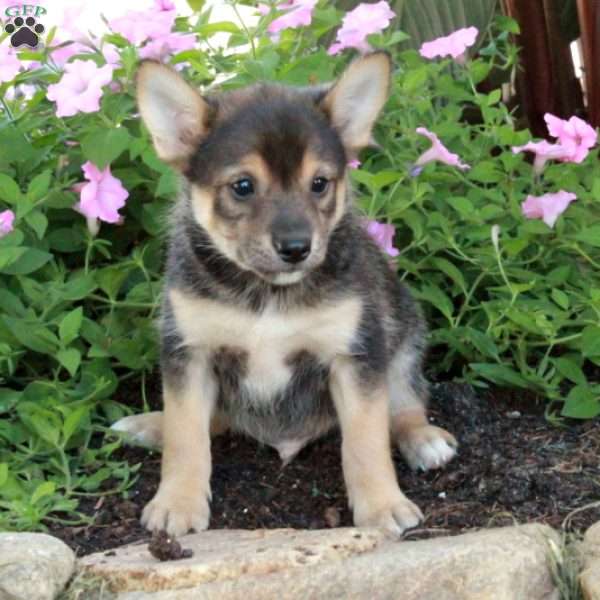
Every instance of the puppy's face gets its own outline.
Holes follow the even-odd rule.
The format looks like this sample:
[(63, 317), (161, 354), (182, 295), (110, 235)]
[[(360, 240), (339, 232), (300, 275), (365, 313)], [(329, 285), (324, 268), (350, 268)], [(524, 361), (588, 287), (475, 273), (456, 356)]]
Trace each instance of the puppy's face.
[(195, 219), (208, 233), (215, 247), (242, 269), (252, 271), (267, 281), (279, 285), (295, 284), (324, 260), (330, 234), (345, 211), (347, 202), (345, 174), (347, 160), (370, 141), (372, 126), (387, 97), (390, 75), (390, 63), (386, 54), (374, 53), (352, 63), (338, 82), (327, 88), (289, 88), (272, 85), (259, 85), (205, 99), (167, 67), (154, 63), (143, 63), (138, 76), (138, 98), (141, 114), (152, 135), (159, 156), (180, 170), (190, 183), (192, 207)]

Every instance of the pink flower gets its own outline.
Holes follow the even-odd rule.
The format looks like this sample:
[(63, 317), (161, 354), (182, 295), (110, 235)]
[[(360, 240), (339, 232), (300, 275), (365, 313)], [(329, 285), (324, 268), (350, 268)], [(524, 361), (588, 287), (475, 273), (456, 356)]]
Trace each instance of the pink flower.
[(552, 228), (558, 218), (566, 209), (570, 203), (576, 199), (576, 195), (562, 190), (555, 193), (548, 193), (538, 197), (530, 195), (529, 194), (521, 206), (523, 215), (529, 219), (542, 219), (548, 226)]
[(343, 19), (341, 28), (337, 31), (336, 41), (328, 50), (328, 54), (333, 55), (337, 54), (345, 48), (355, 48), (363, 52), (367, 52), (370, 48), (366, 40), (367, 36), (380, 32), (387, 28), (392, 18), (396, 15), (385, 0), (381, 1), (373, 4), (365, 3), (361, 3), (354, 9), (346, 14)]
[(110, 28), (124, 37), (131, 43), (135, 45), (139, 45), (150, 38), (151, 40), (161, 38), (169, 34), (175, 22), (176, 14), (176, 10), (163, 10), (157, 11), (152, 9), (145, 11), (128, 11), (125, 15), (109, 21)]
[(512, 153), (517, 154), (523, 152), (530, 152), (535, 153), (534, 166), (535, 173), (541, 173), (547, 161), (553, 159), (557, 160), (568, 161), (571, 154), (570, 149), (559, 144), (552, 144), (544, 140), (539, 142), (530, 142), (524, 145), (512, 147)]
[(393, 225), (380, 223), (375, 220), (365, 220), (364, 225), (367, 232), (380, 248), (390, 256), (395, 257), (399, 255), (398, 249), (393, 246), (393, 239), (395, 235), (395, 228)]
[(195, 48), (196, 44), (196, 37), (192, 34), (186, 34), (170, 33), (165, 36), (151, 41), (144, 45), (139, 51), (139, 56), (143, 59), (163, 60), (171, 55), (171, 54)]
[(55, 47), (64, 43), (65, 40), (60, 41), (56, 39), (57, 45), (49, 49), (52, 60), (58, 67), (63, 67), (73, 56), (81, 54), (87, 54), (92, 53), (92, 49), (88, 46), (77, 42), (72, 42), (60, 47)]
[(347, 164), (347, 167), (351, 169), (357, 169), (360, 167), (361, 163), (361, 161), (357, 159), (352, 159), (354, 160), (350, 160)]
[(270, 10), (271, 10), (269, 5), (264, 4), (260, 3), (261, 4), (258, 4), (256, 8), (258, 13), (263, 16), (269, 14)]
[(155, 0), (154, 5), (157, 10), (162, 11), (171, 11), (176, 9), (175, 4), (170, 0)]
[(12, 231), (14, 227), (14, 223), (15, 215), (12, 210), (6, 210), (0, 213), (0, 238), (6, 235)]
[(434, 161), (438, 161), (451, 166), (455, 166), (461, 170), (468, 170), (470, 166), (460, 161), (460, 157), (456, 154), (450, 152), (442, 143), (436, 134), (423, 127), (416, 128), (416, 133), (426, 137), (432, 142), (432, 146), (417, 159), (416, 166), (421, 167), (430, 162)]
[(0, 44), (0, 83), (12, 81), (20, 71), (23, 65), (22, 64), (17, 57), (15, 52), (9, 44)]
[(57, 103), (56, 115), (61, 117), (74, 115), (79, 112), (88, 113), (98, 111), (100, 107), (99, 102), (103, 92), (102, 87), (110, 83), (114, 67), (108, 64), (98, 68), (94, 61), (88, 60), (77, 60), (65, 66), (65, 72), (61, 79), (58, 83), (48, 86), (47, 98)]
[(581, 163), (586, 157), (590, 150), (597, 142), (597, 134), (594, 128), (580, 118), (573, 116), (567, 121), (559, 118), (547, 112), (544, 116), (550, 135), (558, 138), (559, 144), (569, 150), (570, 154), (569, 158), (561, 158), (565, 162), (570, 162)]
[(474, 44), (478, 34), (477, 28), (473, 27), (459, 29), (447, 36), (423, 43), (419, 52), (425, 58), (431, 59), (438, 57), (450, 56), (460, 62), (462, 62), (466, 49)]
[(267, 28), (269, 33), (276, 34), (285, 29), (302, 27), (310, 25), (312, 20), (312, 13), (316, 5), (318, 0), (289, 0), (291, 1), (282, 3), (277, 6), (278, 10), (288, 11), (281, 16), (273, 20)]
[(110, 43), (105, 43), (102, 47), (101, 52), (107, 64), (117, 67), (121, 65), (120, 59), (120, 55), (116, 46)]
[(88, 218), (88, 220), (95, 219), (110, 223), (118, 223), (122, 216), (117, 211), (124, 206), (129, 194), (120, 181), (111, 174), (109, 165), (102, 172), (92, 163), (88, 161), (81, 166), (88, 183), (77, 184), (75, 188), (80, 194), (80, 201), (74, 208)]

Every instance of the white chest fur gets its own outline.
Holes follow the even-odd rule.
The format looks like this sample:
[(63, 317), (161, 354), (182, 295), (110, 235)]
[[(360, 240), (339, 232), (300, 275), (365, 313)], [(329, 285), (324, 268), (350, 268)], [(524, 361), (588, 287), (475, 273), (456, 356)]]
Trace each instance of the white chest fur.
[(205, 349), (210, 352), (221, 347), (237, 348), (246, 351), (248, 359), (244, 384), (256, 399), (268, 398), (287, 384), (292, 374), (286, 359), (295, 353), (304, 350), (316, 356), (326, 364), (330, 363), (335, 356), (348, 354), (359, 324), (361, 313), (361, 301), (357, 298), (347, 298), (335, 304), (323, 304), (313, 308), (303, 308), (281, 313), (273, 304), (259, 314), (222, 304), (212, 300), (193, 297), (178, 290), (170, 290), (170, 298), (179, 332), (187, 346)]

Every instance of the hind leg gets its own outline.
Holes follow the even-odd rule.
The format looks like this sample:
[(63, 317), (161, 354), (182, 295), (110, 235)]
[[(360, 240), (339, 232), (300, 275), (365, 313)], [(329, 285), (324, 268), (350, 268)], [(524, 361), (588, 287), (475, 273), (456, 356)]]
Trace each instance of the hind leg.
[[(145, 447), (158, 448), (162, 448), (163, 442), (163, 411), (155, 411), (147, 413), (133, 415), (122, 418), (112, 425), (110, 429), (120, 432), (125, 433), (132, 444)], [(210, 436), (214, 437), (223, 433), (229, 429), (229, 423), (224, 415), (218, 413), (212, 416), (210, 427)]]
[(389, 377), (391, 426), (392, 436), (406, 461), (411, 468), (424, 470), (440, 468), (452, 459), (456, 453), (457, 442), (453, 435), (441, 428), (429, 424), (426, 413), (427, 385), (421, 371), (420, 356), (409, 346), (399, 350), (391, 363)]

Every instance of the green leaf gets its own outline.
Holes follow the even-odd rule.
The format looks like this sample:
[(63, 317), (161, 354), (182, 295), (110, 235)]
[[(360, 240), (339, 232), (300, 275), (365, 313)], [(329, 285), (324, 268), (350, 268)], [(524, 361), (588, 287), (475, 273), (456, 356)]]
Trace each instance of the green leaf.
[(16, 182), (10, 177), (4, 173), (0, 173), (0, 199), (12, 205), (18, 204), (22, 198), (22, 194)]
[(4, 316), (3, 320), (13, 335), (21, 344), (30, 349), (43, 354), (54, 355), (60, 346), (57, 338), (50, 330), (39, 323), (32, 322), (27, 320)]
[(562, 408), (561, 415), (567, 417), (581, 419), (589, 419), (600, 415), (600, 403), (599, 398), (595, 396), (593, 392), (589, 386), (579, 385), (573, 388), (569, 393)]
[(26, 249), (25, 247), (7, 247), (3, 248), (0, 248), (0, 272), (5, 272), (5, 269), (11, 265), (12, 265), (25, 253)]
[(496, 166), (495, 162), (489, 161), (480, 161), (468, 173), (469, 179), (483, 183), (499, 183), (505, 176)]
[(464, 291), (466, 292), (466, 283), (462, 273), (460, 271), (456, 266), (446, 259), (439, 257), (437, 257), (432, 260), (433, 265), (438, 269), (444, 273), (455, 283)]
[(30, 227), (34, 230), (39, 240), (43, 238), (48, 225), (48, 220), (42, 212), (38, 211), (33, 211), (35, 212), (31, 212), (25, 216), (25, 220)]
[(51, 180), (51, 170), (45, 170), (32, 179), (28, 187), (27, 198), (28, 202), (34, 203), (42, 199), (48, 191)]
[(576, 234), (575, 238), (580, 241), (595, 247), (600, 247), (600, 223), (583, 229)]
[(6, 463), (0, 463), (0, 488), (5, 485), (6, 482), (8, 478), (8, 464)]
[(65, 419), (62, 432), (63, 438), (63, 443), (65, 445), (79, 427), (82, 421), (88, 417), (90, 410), (88, 406), (80, 406), (80, 407), (71, 412)]
[(573, 382), (580, 385), (586, 385), (587, 381), (586, 377), (578, 364), (573, 359), (566, 357), (561, 357), (553, 360), (554, 364), (561, 375)]
[(52, 259), (52, 255), (46, 252), (33, 248), (25, 248), (21, 256), (0, 270), (4, 273), (12, 275), (25, 275), (36, 271)]
[(467, 341), (471, 342), (480, 353), (484, 356), (493, 358), (499, 361), (499, 356), (498, 349), (493, 339), (490, 335), (487, 335), (482, 332), (471, 327), (467, 327), (466, 330), (468, 332)]
[(79, 351), (74, 348), (69, 348), (67, 349), (61, 349), (57, 354), (57, 358), (61, 365), (65, 367), (72, 377), (75, 375), (78, 369), (81, 362), (81, 355)]
[(83, 315), (83, 311), (82, 307), (77, 307), (77, 308), (68, 313), (62, 320), (59, 326), (59, 336), (62, 342), (66, 345), (76, 338), (79, 332), (82, 323)]
[(551, 296), (554, 301), (557, 305), (565, 310), (569, 308), (569, 298), (567, 294), (558, 288), (554, 288), (551, 292)]
[(432, 284), (426, 284), (421, 290), (415, 292), (417, 296), (433, 305), (447, 318), (449, 322), (452, 322), (453, 306), (452, 302), (446, 294), (438, 287)]
[(0, 414), (9, 412), (18, 402), (21, 396), (22, 392), (17, 391), (9, 388), (0, 388)]
[(46, 481), (37, 486), (30, 500), (30, 504), (34, 505), (41, 499), (54, 493), (56, 489), (56, 483), (52, 481)]
[(500, 385), (512, 385), (523, 388), (527, 388), (531, 386), (521, 375), (509, 366), (501, 364), (477, 363), (471, 363), (470, 366), (476, 373), (493, 382)]
[(581, 349), (584, 356), (589, 358), (600, 356), (600, 327), (596, 326), (589, 326), (583, 329), (581, 340)]
[(84, 157), (90, 161), (99, 169), (103, 169), (112, 162), (128, 147), (130, 140), (130, 136), (128, 130), (124, 127), (118, 127), (113, 129), (100, 129), (86, 135), (81, 141), (81, 147)]

